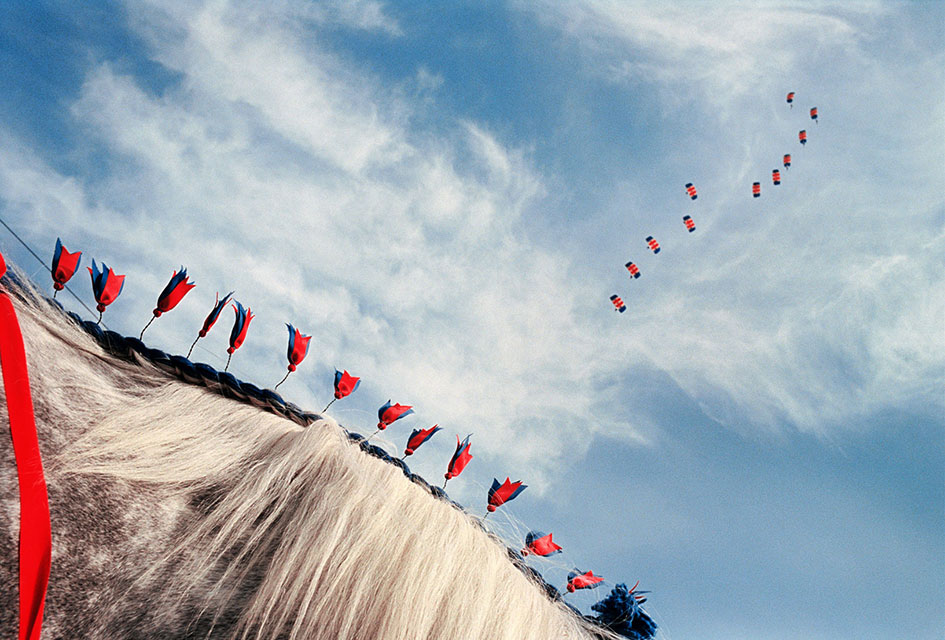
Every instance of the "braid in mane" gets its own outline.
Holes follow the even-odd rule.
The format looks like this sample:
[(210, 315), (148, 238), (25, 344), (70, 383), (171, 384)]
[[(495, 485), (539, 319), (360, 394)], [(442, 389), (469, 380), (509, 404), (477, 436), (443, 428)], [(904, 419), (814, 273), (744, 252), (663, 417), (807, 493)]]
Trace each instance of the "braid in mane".
[[(274, 393), (182, 357), (170, 355), (86, 321), (38, 295), (29, 285), (5, 278), (4, 285), (16, 298), (33, 379), (38, 433), (47, 464), (53, 527), (53, 561), (45, 623), (51, 637), (118, 638), (212, 638), (538, 640), (553, 638), (619, 638), (562, 602), (558, 592), (442, 491), (410, 472), (408, 466), (326, 416), (305, 411)], [(13, 467), (4, 459), (0, 487), (6, 491)], [(15, 629), (5, 612), (0, 615), (0, 630)], [(4, 509), (8, 532), (16, 514)], [(7, 543), (3, 571), (12, 565)]]

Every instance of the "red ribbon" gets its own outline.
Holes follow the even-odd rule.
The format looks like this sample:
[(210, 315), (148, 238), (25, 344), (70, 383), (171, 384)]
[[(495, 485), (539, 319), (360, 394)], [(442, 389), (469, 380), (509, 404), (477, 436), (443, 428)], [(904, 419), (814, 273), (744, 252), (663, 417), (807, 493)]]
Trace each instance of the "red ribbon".
[[(20, 611), (19, 640), (39, 640), (51, 562), (51, 529), (47, 491), (35, 423), (24, 344), (14, 308), (8, 294), (0, 293), (0, 361), (19, 481), (20, 505), (19, 584), (19, 607)], [(0, 277), (6, 272), (6, 265), (0, 253)]]

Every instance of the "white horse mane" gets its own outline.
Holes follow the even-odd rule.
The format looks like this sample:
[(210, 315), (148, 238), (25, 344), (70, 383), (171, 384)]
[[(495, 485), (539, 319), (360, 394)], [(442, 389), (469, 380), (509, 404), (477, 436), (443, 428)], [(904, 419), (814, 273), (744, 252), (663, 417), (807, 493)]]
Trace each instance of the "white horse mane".
[[(445, 501), (435, 499), (391, 465), (366, 455), (327, 417), (307, 427), (171, 377), (142, 358), (133, 363), (111, 355), (66, 316), (26, 286), (12, 289), (28, 355), (40, 443), (47, 469), (53, 530), (53, 560), (44, 637), (134, 638), (211, 637), (307, 640), (381, 639), (386, 640), (546, 640), (552, 638), (619, 638), (548, 598), (543, 589), (509, 562), (506, 548)], [(81, 594), (76, 573), (92, 571)], [(1, 490), (13, 472), (4, 458)]]

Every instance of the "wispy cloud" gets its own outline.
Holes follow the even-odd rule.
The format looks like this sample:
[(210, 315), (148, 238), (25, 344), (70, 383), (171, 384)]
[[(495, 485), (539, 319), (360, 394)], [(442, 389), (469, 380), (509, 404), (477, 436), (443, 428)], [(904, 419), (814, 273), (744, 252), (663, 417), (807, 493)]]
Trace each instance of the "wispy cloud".
[[(542, 2), (418, 12), (396, 3), (190, 1), (173, 3), (127, 1), (122, 24), (88, 28), (105, 13), (56, 9), (64, 45), (47, 60), (22, 43), (40, 43), (24, 20), (0, 21), (19, 35), (10, 67), (31, 81), (0, 98), (0, 214), (49, 257), (55, 238), (128, 276), (124, 292), (105, 315), (111, 328), (137, 336), (173, 270), (184, 264), (198, 287), (145, 334), (151, 346), (185, 353), (218, 292), (231, 291), (257, 315), (229, 370), (264, 387), (285, 374), (286, 321), (313, 337), (308, 358), (279, 390), (314, 411), (328, 403), (335, 366), (364, 378), (359, 392), (332, 405), (331, 413), (350, 429), (373, 432), (377, 407), (388, 399), (415, 406), (417, 414), (381, 435), (398, 451), (412, 425), (445, 428), (409, 460), (412, 470), (440, 483), (456, 434), (472, 433), (474, 461), (449, 493), (476, 511), (494, 477), (525, 480), (530, 497), (488, 520), (517, 542), (532, 526), (555, 532), (574, 564), (597, 568), (612, 581), (642, 579), (667, 623), (724, 637), (734, 622), (772, 637), (824, 633), (821, 618), (832, 617), (837, 634), (859, 627), (871, 581), (888, 567), (906, 567), (927, 590), (892, 594), (898, 628), (931, 629), (941, 551), (941, 421), (945, 380), (945, 183), (945, 56), (939, 5), (888, 3), (770, 3)], [(226, 310), (215, 330), (197, 345), (194, 358), (222, 368), (232, 311)], [(784, 583), (821, 584), (780, 607)], [(769, 178), (787, 151), (795, 157), (779, 188)], [(35, 118), (19, 119), (10, 109), (33, 100)], [(606, 297), (621, 293), (630, 309), (617, 315)], [(43, 75), (65, 51), (68, 72)], [(644, 272), (632, 282), (622, 265), (632, 258)], [(655, 257), (642, 240), (651, 233), (664, 247)], [(682, 186), (691, 180), (701, 195), (691, 203)], [(680, 218), (689, 213), (699, 229), (688, 235)], [(87, 273), (74, 286), (90, 299)], [(762, 198), (749, 195), (752, 181), (762, 180)], [(793, 110), (783, 102), (788, 90), (799, 93)], [(806, 148), (796, 142), (801, 127), (811, 134)], [(564, 565), (545, 576), (563, 584)], [(909, 544), (876, 546), (890, 535)], [(819, 105), (820, 125), (806, 114)]]
[[(333, 366), (344, 367), (363, 377), (363, 412), (348, 414), (352, 427), (369, 428), (371, 405), (390, 398), (417, 406), (419, 418), (460, 433), (476, 432), (476, 449), (505, 469), (512, 462), (535, 476), (546, 473), (570, 450), (583, 451), (583, 432), (598, 429), (583, 417), (595, 400), (588, 373), (601, 372), (592, 364), (604, 346), (591, 338), (579, 320), (586, 286), (572, 277), (572, 257), (532, 245), (519, 223), (546, 192), (525, 151), (505, 145), (481, 124), (459, 118), (446, 138), (436, 139), (410, 128), (411, 99), (312, 44), (278, 18), (262, 23), (237, 8), (217, 3), (175, 13), (129, 5), (135, 27), (150, 41), (154, 57), (182, 80), (159, 95), (106, 61), (91, 68), (70, 113), (103, 167), (68, 179), (36, 159), (2, 153), (4, 196), (45, 217), (44, 226), (31, 229), (32, 240), (47, 243), (58, 234), (80, 239), (91, 256), (111, 252), (116, 269), (129, 272), (121, 330), (131, 334), (173, 268), (183, 261), (200, 287), (173, 313), (149, 330), (152, 339), (172, 349), (185, 347), (216, 290), (232, 290), (258, 314), (245, 345), (232, 366), (263, 386), (281, 377), (285, 320), (314, 335), (310, 359), (325, 383), (307, 382), (316, 391), (300, 390), (304, 374), (285, 383), (288, 394), (303, 393), (309, 407), (325, 399)], [(49, 184), (68, 185), (69, 217), (49, 218)], [(201, 346), (217, 350), (223, 339), (207, 339)]]
[[(690, 23), (684, 11), (600, 3), (545, 8), (545, 26), (570, 34), (564, 44), (586, 57), (588, 75), (605, 73), (613, 85), (640, 81), (621, 66), (645, 63), (659, 72), (648, 76), (666, 109), (661, 126), (673, 156), (657, 163), (678, 175), (637, 174), (617, 185), (595, 185), (607, 207), (558, 210), (555, 189), (568, 186), (569, 176), (543, 174), (527, 146), (517, 147), (463, 113), (444, 118), (435, 136), (414, 124), (443, 79), (422, 66), (397, 83), (382, 79), (329, 49), (317, 36), (329, 17), (301, 21), (287, 4), (262, 11), (238, 4), (128, 5), (130, 24), (155, 60), (177, 79), (159, 91), (111, 60), (92, 64), (70, 112), (88, 164), (65, 176), (7, 133), (0, 154), (0, 180), (5, 206), (38, 245), (62, 234), (130, 276), (113, 320), (126, 334), (138, 332), (171, 270), (185, 262), (199, 287), (178, 310), (148, 331), (156, 344), (183, 351), (218, 290), (232, 290), (259, 315), (233, 367), (264, 386), (282, 378), (286, 321), (314, 335), (308, 375), (293, 376), (283, 387), (289, 396), (315, 409), (326, 403), (333, 367), (346, 368), (366, 380), (358, 398), (336, 408), (352, 428), (369, 428), (373, 410), (389, 398), (418, 407), (417, 418), (459, 433), (473, 432), (485, 474), (511, 466), (545, 479), (564, 458), (581, 456), (595, 432), (638, 443), (657, 441), (663, 414), (635, 384), (634, 372), (661, 372), (721, 424), (747, 432), (791, 426), (824, 434), (869, 412), (910, 401), (936, 408), (945, 354), (936, 333), (943, 323), (942, 208), (936, 159), (942, 156), (942, 106), (915, 87), (926, 76), (941, 84), (940, 60), (884, 59), (864, 43), (879, 39), (871, 6), (852, 12), (770, 7), (700, 12)], [(754, 74), (743, 68), (789, 46), (802, 51), (817, 43), (834, 64), (823, 80), (793, 52), (779, 60), (788, 80)], [(807, 150), (797, 150), (796, 128), (810, 125), (802, 106), (785, 115), (782, 90), (785, 84), (820, 99), (823, 117)], [(779, 192), (768, 186), (758, 204), (747, 195), (751, 179), (766, 176), (788, 146), (798, 157)], [(644, 278), (630, 285), (621, 265), (630, 255), (601, 255), (616, 237), (645, 270)], [(563, 245), (533, 236), (537, 219), (581, 234)], [(607, 295), (624, 292), (632, 311), (619, 317), (607, 308)], [(223, 350), (223, 335), (208, 338), (197, 357), (213, 361)], [(656, 234), (666, 249), (654, 259), (641, 244), (645, 233)], [(929, 117), (903, 122), (900, 94)], [(702, 198), (690, 205), (681, 188), (695, 172)], [(729, 38), (731, 20), (758, 21), (755, 31)], [(691, 208), (700, 232), (688, 237), (678, 217)], [(408, 27), (391, 21), (369, 28), (394, 37)], [(860, 80), (866, 72), (886, 83), (882, 92)], [(442, 471), (418, 459), (421, 471), (435, 477)], [(874, 100), (869, 119), (863, 118), (863, 100)], [(644, 213), (624, 214), (628, 200)], [(591, 258), (613, 269), (587, 268)], [(859, 160), (874, 153), (881, 167)], [(684, 72), (696, 64), (694, 85)]]
[(779, 81), (787, 71), (805, 66), (810, 57), (822, 55), (821, 45), (834, 50), (857, 50), (862, 35), (855, 24), (889, 13), (880, 2), (838, 6), (774, 2), (749, 3), (721, 2), (710, 5), (664, 4), (610, 0), (585, 0), (571, 3), (542, 2), (517, 4), (522, 10), (533, 11), (538, 19), (574, 38), (585, 51), (599, 62), (598, 73), (609, 75), (616, 80), (645, 84), (664, 90), (663, 97), (698, 96), (715, 104), (724, 104), (747, 93), (755, 95), (771, 86), (780, 87)]
[[(791, 426), (824, 434), (885, 407), (915, 403), (941, 412), (945, 354), (940, 328), (945, 325), (945, 286), (940, 267), (945, 242), (941, 170), (933, 168), (945, 153), (943, 110), (937, 97), (944, 89), (941, 53), (915, 55), (931, 42), (929, 33), (916, 37), (915, 16), (880, 3), (849, 5), (774, 3), (671, 6), (591, 0), (577, 3), (518, 4), (553, 32), (566, 35), (561, 45), (584, 60), (584, 71), (616, 86), (643, 87), (649, 100), (659, 95), (660, 129), (672, 142), (673, 161), (653, 164), (676, 177), (671, 193), (662, 174), (650, 186), (640, 181), (621, 184), (618, 201), (640, 201), (648, 212), (637, 224), (672, 243), (660, 258), (643, 265), (647, 279), (656, 276), (660, 283), (641, 294), (632, 332), (610, 338), (628, 354), (642, 353), (721, 423), (745, 430)], [(770, 172), (788, 151), (796, 158), (781, 187), (770, 186)], [(678, 216), (687, 212), (696, 217), (700, 232), (680, 245)], [(680, 187), (695, 175), (703, 198), (687, 208)], [(807, 108), (817, 104), (831, 116), (819, 127), (807, 118)], [(763, 198), (755, 203), (748, 195), (752, 180), (763, 181)], [(804, 150), (795, 140), (799, 129), (808, 128), (813, 142)], [(784, 105), (784, 93), (797, 89), (799, 101), (793, 112)], [(906, 121), (897, 115), (912, 109), (924, 116)]]

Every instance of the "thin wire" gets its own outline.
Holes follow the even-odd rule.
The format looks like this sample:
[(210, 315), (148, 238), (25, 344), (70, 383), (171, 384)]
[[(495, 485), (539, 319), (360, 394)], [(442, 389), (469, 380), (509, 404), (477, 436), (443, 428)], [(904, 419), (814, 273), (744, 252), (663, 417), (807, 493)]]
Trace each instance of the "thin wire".
[[(51, 273), (51, 270), (44, 261), (1, 217), (0, 222), (23, 246), (44, 268), (46, 271)], [(95, 312), (67, 285), (63, 287), (88, 311), (90, 315), (94, 316)], [(99, 323), (108, 330), (108, 327), (103, 321)]]
[(273, 390), (277, 389), (279, 385), (286, 381), (289, 376), (291, 372), (291, 371), (292, 370), (288, 371), (283, 379), (273, 387)]

